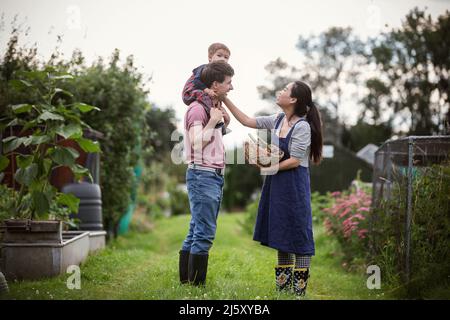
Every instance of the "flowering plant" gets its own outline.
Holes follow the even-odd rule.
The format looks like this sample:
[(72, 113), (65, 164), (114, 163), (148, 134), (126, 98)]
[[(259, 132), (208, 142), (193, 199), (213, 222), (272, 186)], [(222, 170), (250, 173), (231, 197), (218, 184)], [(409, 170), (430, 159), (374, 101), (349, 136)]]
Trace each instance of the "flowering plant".
[(356, 258), (361, 258), (365, 256), (367, 245), (367, 218), (370, 211), (371, 199), (370, 193), (361, 188), (354, 188), (356, 189), (344, 192), (334, 192), (330, 195), (334, 198), (334, 204), (330, 207), (322, 210), (326, 215), (324, 221), (324, 225), (328, 234), (335, 236), (338, 240), (343, 250), (345, 256), (344, 259), (351, 263)]

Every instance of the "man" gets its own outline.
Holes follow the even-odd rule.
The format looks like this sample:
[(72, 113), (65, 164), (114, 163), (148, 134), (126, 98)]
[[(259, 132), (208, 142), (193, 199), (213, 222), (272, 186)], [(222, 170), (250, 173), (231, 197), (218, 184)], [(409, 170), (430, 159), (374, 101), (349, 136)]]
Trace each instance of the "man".
[(190, 207), (192, 215), (188, 234), (183, 243), (179, 259), (180, 283), (190, 283), (196, 285), (203, 285), (206, 279), (209, 251), (215, 238), (217, 218), (222, 198), (222, 191), (224, 182), (225, 154), (223, 142), (222, 128), (216, 128), (217, 123), (224, 119), (224, 127), (228, 126), (230, 119), (229, 115), (221, 105), (221, 102), (229, 91), (233, 89), (231, 82), (235, 71), (227, 62), (212, 62), (206, 65), (201, 75), (201, 80), (207, 87), (215, 92), (218, 97), (213, 99), (214, 106), (208, 114), (205, 109), (199, 102), (195, 101), (190, 104), (184, 118), (185, 132), (185, 147), (188, 166), (186, 177)]

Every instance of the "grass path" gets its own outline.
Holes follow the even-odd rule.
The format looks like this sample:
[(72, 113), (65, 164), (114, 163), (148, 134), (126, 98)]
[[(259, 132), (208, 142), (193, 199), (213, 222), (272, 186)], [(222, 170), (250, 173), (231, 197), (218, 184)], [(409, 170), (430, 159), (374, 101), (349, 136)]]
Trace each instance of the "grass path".
[[(216, 239), (210, 253), (210, 260), (207, 278), (207, 285), (204, 289), (178, 284), (178, 251), (188, 228), (189, 216), (180, 216), (156, 221), (153, 231), (148, 233), (133, 232), (110, 243), (107, 248), (98, 254), (91, 256), (81, 268), (81, 290), (69, 290), (66, 286), (67, 275), (40, 281), (26, 281), (9, 283), (11, 293), (5, 298), (12, 299), (252, 299), (295, 299), (294, 295), (277, 293), (274, 288), (274, 266), (276, 262), (276, 252), (253, 241), (250, 236), (241, 229), (240, 223), (245, 217), (240, 214), (220, 214), (218, 222), (218, 229)], [(379, 299), (388, 298), (379, 290), (367, 290), (366, 285), (366, 274), (347, 273), (340, 265), (339, 259), (334, 255), (337, 245), (334, 240), (325, 235), (322, 226), (315, 226), (316, 255), (313, 259), (310, 279), (306, 299)]]

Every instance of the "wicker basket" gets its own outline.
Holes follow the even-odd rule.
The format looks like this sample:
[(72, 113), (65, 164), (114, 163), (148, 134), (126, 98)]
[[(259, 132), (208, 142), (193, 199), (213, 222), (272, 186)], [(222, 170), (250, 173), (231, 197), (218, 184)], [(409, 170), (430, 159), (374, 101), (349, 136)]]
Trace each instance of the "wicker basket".
[(244, 143), (244, 149), (246, 161), (251, 164), (254, 164), (260, 167), (269, 167), (275, 165), (279, 163), (284, 154), (276, 145), (265, 143), (261, 138), (256, 139), (249, 133), (250, 140)]

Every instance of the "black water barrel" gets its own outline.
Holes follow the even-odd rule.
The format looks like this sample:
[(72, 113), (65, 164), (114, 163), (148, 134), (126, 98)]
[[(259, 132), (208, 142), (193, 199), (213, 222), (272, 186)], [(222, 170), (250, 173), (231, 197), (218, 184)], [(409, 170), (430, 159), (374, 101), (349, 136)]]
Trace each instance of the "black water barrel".
[(86, 182), (82, 182), (78, 183), (73, 183), (65, 185), (62, 189), (62, 193), (70, 193), (79, 198), (80, 200), (78, 214), (69, 216), (72, 218), (80, 220), (79, 226), (79, 230), (103, 230), (102, 215), (102, 211), (101, 190), (99, 185)]

